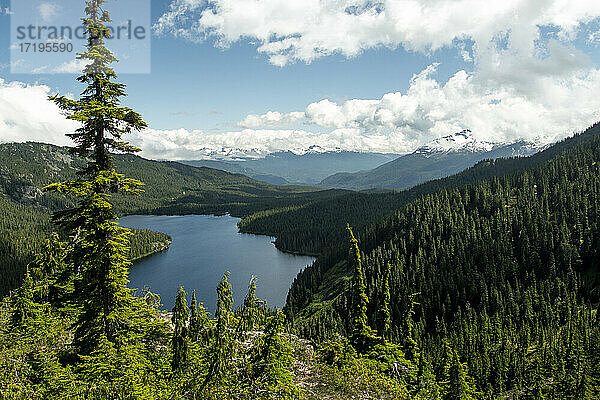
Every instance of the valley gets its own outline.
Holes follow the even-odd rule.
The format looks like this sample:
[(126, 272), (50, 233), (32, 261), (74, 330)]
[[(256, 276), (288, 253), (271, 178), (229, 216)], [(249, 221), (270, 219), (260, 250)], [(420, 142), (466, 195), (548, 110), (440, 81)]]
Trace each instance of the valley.
[[(180, 0), (52, 2), (0, 0), (0, 28), (10, 43), (0, 47), (0, 400), (600, 400), (600, 97), (600, 7), (588, 0), (488, 3), (468, 1), (272, 1)], [(18, 43), (37, 28), (39, 43)]]

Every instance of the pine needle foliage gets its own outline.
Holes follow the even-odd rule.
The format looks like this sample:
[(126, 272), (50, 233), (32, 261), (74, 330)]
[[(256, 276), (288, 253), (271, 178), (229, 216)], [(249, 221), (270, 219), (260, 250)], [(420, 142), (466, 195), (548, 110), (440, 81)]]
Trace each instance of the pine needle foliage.
[(189, 330), (188, 326), (189, 314), (189, 309), (184, 288), (180, 286), (177, 296), (171, 319), (173, 326), (172, 351), (173, 352), (171, 365), (174, 372), (180, 372), (186, 365), (188, 357), (188, 344)]
[(367, 351), (369, 347), (376, 339), (372, 329), (370, 328), (367, 315), (367, 311), (369, 304), (369, 299), (366, 293), (366, 286), (360, 251), (357, 240), (354, 235), (351, 227), (347, 224), (347, 231), (349, 239), (349, 263), (353, 271), (351, 292), (352, 310), (351, 316), (352, 320), (352, 329), (351, 338), (353, 343), (358, 351)]
[(115, 170), (111, 153), (133, 153), (139, 150), (123, 140), (122, 136), (127, 133), (144, 129), (147, 125), (138, 114), (129, 108), (121, 106), (120, 98), (126, 95), (124, 84), (116, 82), (116, 75), (110, 65), (118, 60), (105, 46), (105, 40), (111, 36), (106, 24), (111, 21), (109, 13), (103, 8), (104, 0), (86, 0), (86, 17), (82, 19), (88, 39), (86, 51), (77, 55), (86, 65), (78, 81), (87, 86), (76, 101), (63, 96), (55, 96), (51, 98), (71, 119), (80, 123), (80, 127), (73, 133), (68, 135), (76, 143), (72, 152), (87, 159), (87, 165), (80, 170), (76, 179), (47, 186), (44, 190), (64, 193), (78, 199), (76, 208), (55, 213), (53, 220), (71, 234), (71, 248), (67, 258), (73, 269), (76, 302), (82, 309), (75, 333), (75, 343), (80, 353), (87, 354), (100, 344), (101, 339), (116, 343), (118, 332), (135, 326), (136, 310), (139, 306), (127, 286), (128, 269), (131, 264), (127, 257), (130, 231), (117, 225), (117, 218), (110, 200), (111, 193), (140, 194), (142, 185), (140, 181), (125, 177)]

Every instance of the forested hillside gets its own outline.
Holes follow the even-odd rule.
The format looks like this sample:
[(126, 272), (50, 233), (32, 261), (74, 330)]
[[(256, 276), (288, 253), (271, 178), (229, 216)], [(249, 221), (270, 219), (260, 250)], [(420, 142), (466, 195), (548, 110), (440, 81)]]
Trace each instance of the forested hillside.
[[(283, 251), (310, 253), (308, 254), (335, 253), (332, 260), (339, 260), (344, 247), (340, 245), (345, 239), (345, 227), (348, 222), (358, 231), (370, 224), (377, 221), (411, 201), (423, 195), (433, 193), (444, 188), (455, 188), (488, 178), (509, 175), (541, 165), (559, 154), (589, 139), (600, 132), (600, 128), (596, 125), (588, 130), (585, 135), (581, 135), (562, 141), (543, 151), (528, 157), (499, 158), (495, 160), (485, 160), (464, 171), (452, 176), (426, 182), (405, 191), (355, 192), (344, 194), (334, 199), (313, 200), (301, 206), (290, 208), (271, 209), (253, 214), (241, 221), (240, 228), (243, 232), (266, 234), (277, 237), (276, 246)], [(326, 255), (323, 259), (330, 257)]]
[[(23, 276), (25, 266), (33, 259), (35, 254), (41, 249), (41, 245), (51, 232), (55, 229), (50, 220), (50, 214), (48, 210), (42, 207), (21, 204), (0, 196), (0, 209), (2, 213), (0, 220), (0, 297), (2, 297), (10, 290), (18, 287)], [(171, 240), (169, 236), (162, 233), (145, 230), (133, 230), (130, 257), (134, 260), (147, 255), (167, 248)]]
[[(307, 198), (325, 198), (342, 191), (332, 191), (312, 194), (318, 190), (305, 187), (280, 187), (257, 181), (240, 174), (233, 174), (205, 167), (197, 168), (174, 162), (160, 162), (148, 160), (134, 155), (115, 155), (115, 165), (125, 174), (133, 174), (146, 184), (145, 195), (131, 198), (115, 194), (114, 198), (117, 209), (120, 213), (177, 213), (179, 208), (184, 211), (194, 209), (199, 213), (227, 213), (243, 215), (255, 210), (283, 205), (300, 204)], [(42, 193), (41, 188), (53, 181), (74, 178), (76, 170), (85, 162), (80, 158), (72, 155), (64, 148), (46, 144), (34, 143), (10, 143), (0, 145), (0, 190), (13, 200), (25, 204), (40, 204), (52, 209), (63, 208), (66, 204), (64, 198), (56, 194)]]
[[(333, 197), (343, 193), (336, 191), (317, 192), (311, 188), (288, 187), (283, 188), (258, 182), (242, 175), (236, 175), (208, 168), (196, 168), (172, 162), (155, 162), (132, 155), (115, 155), (115, 164), (125, 175), (140, 177), (146, 184), (145, 193), (136, 197), (127, 197), (117, 194), (113, 196), (118, 214), (141, 214), (230, 213), (236, 216), (247, 216), (255, 211), (276, 207), (301, 205), (313, 200)], [(25, 266), (39, 249), (43, 239), (53, 230), (50, 220), (51, 212), (73, 205), (70, 197), (42, 191), (43, 187), (54, 181), (62, 181), (75, 178), (75, 171), (85, 164), (84, 160), (69, 153), (66, 148), (40, 143), (0, 143), (0, 208), (2, 215), (0, 222), (0, 263), (2, 267), (0, 283), (0, 295), (17, 286), (22, 278)], [(145, 255), (152, 251), (162, 249), (169, 239), (166, 235), (146, 231), (136, 232), (132, 244), (132, 258)]]
[[(454, 351), (465, 364), (464, 373), (472, 378), (478, 390), (490, 397), (503, 396), (526, 398), (597, 398), (600, 361), (600, 332), (598, 328), (600, 222), (600, 125), (595, 125), (582, 134), (567, 140), (532, 158), (485, 162), (451, 179), (434, 182), (415, 189), (416, 198), (380, 222), (363, 229), (359, 235), (365, 273), (366, 293), (370, 299), (367, 315), (371, 326), (381, 327), (381, 310), (389, 303), (391, 323), (387, 335), (406, 349), (418, 349), (440, 378), (443, 373), (444, 360)], [(319, 340), (338, 332), (351, 333), (353, 299), (352, 270), (344, 254), (333, 252), (299, 275), (290, 291), (285, 311), (294, 319), (294, 330), (301, 335)], [(389, 286), (389, 302), (386, 295)]]

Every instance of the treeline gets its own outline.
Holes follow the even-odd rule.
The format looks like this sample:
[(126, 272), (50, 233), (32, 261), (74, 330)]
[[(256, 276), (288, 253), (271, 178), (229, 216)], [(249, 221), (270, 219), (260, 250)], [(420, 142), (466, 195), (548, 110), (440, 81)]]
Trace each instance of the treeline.
[[(131, 155), (114, 155), (115, 166), (127, 175), (140, 177), (146, 184), (142, 196), (124, 196), (117, 193), (112, 196), (118, 214), (221, 214), (230, 213), (235, 216), (247, 216), (257, 211), (273, 208), (297, 206), (341, 195), (344, 191), (317, 191), (311, 188), (291, 187), (279, 187), (255, 181), (247, 177), (207, 168), (196, 168), (172, 162), (159, 162), (147, 160)], [(27, 264), (40, 249), (40, 245), (52, 230), (50, 219), (51, 212), (71, 207), (75, 204), (72, 196), (42, 191), (44, 187), (54, 181), (63, 181), (76, 178), (76, 170), (85, 167), (85, 160), (69, 152), (66, 148), (40, 143), (0, 143), (0, 209), (2, 216), (0, 223), (0, 297), (19, 286)], [(168, 240), (164, 235), (136, 232), (132, 240), (131, 258), (135, 259), (148, 254), (153, 248), (161, 249)]]
[(35, 253), (41, 249), (40, 245), (53, 228), (50, 219), (50, 214), (39, 208), (19, 204), (0, 196), (0, 210), (2, 210), (0, 221), (0, 266), (1, 270), (0, 289), (0, 297), (4, 297), (10, 290), (19, 286), (24, 272), (24, 266), (33, 260)]
[[(0, 210), (2, 210), (2, 218), (0, 218), (0, 266), (1, 270), (0, 289), (0, 297), (4, 297), (9, 291), (16, 288), (20, 285), (25, 270), (25, 266), (34, 260), (36, 254), (40, 251), (45, 240), (54, 229), (51, 220), (51, 214), (45, 209), (37, 206), (25, 205), (0, 197)], [(131, 238), (129, 257), (134, 260), (154, 252), (166, 249), (171, 240), (168, 235), (147, 230), (139, 230), (135, 229)]]
[(243, 219), (238, 223), (241, 232), (276, 236), (275, 244), (278, 249), (286, 251), (317, 255), (331, 247), (337, 247), (344, 242), (344, 229), (346, 224), (350, 223), (355, 227), (359, 229), (374, 221), (378, 220), (406, 203), (405, 196), (393, 193), (379, 194), (355, 193), (349, 193), (340, 196), (312, 201), (302, 206), (271, 209), (255, 213)]
[(133, 261), (143, 258), (155, 253), (168, 249), (172, 241), (172, 238), (166, 234), (145, 229), (133, 229), (132, 232), (133, 233), (130, 239), (130, 249), (128, 253), (128, 258)]
[[(391, 319), (390, 338), (400, 343), (406, 342), (408, 335), (406, 321), (409, 314), (414, 318), (412, 336), (439, 377), (448, 347), (457, 353), (479, 391), (487, 397), (510, 396), (521, 398), (597, 398), (600, 394), (600, 336), (597, 311), (600, 256), (600, 149), (599, 126), (595, 125), (585, 132), (529, 159), (500, 160), (480, 165), (446, 182), (469, 182), (466, 186), (446, 187), (443, 180), (434, 184), (441, 188), (435, 193), (419, 197), (379, 223), (362, 230), (360, 240), (364, 258), (366, 292), (372, 300), (368, 309), (369, 322), (377, 327), (379, 310), (385, 295), (385, 270), (390, 267)], [(349, 265), (343, 256), (338, 258), (322, 258), (299, 275), (289, 293), (286, 312), (294, 318), (294, 330), (302, 335), (321, 340), (336, 332), (350, 332), (352, 303)], [(411, 312), (413, 297), (418, 304)], [(488, 177), (478, 183), (474, 177)]]
[(560, 142), (541, 152), (529, 157), (501, 158), (494, 160), (485, 160), (470, 168), (456, 175), (424, 183), (409, 190), (397, 192), (374, 192), (348, 193), (333, 198), (315, 199), (299, 207), (273, 208), (252, 214), (242, 220), (239, 225), (242, 232), (264, 234), (277, 237), (276, 246), (285, 251), (324, 255), (324, 259), (331, 259), (336, 262), (344, 251), (345, 227), (348, 222), (359, 232), (367, 226), (378, 221), (402, 206), (424, 195), (431, 194), (445, 188), (455, 188), (493, 177), (506, 176), (527, 170), (545, 163), (557, 155), (589, 139), (590, 135), (598, 134), (600, 126), (596, 124), (587, 130), (585, 135), (580, 134)]

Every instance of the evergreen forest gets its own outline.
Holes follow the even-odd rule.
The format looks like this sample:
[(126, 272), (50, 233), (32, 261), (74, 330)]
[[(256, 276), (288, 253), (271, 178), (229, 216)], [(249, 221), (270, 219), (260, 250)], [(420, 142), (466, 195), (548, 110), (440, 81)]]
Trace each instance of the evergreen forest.
[[(0, 314), (0, 399), (599, 399), (600, 393), (600, 123), (533, 156), (483, 161), (459, 174), (397, 192), (358, 192), (272, 185), (216, 170), (142, 159), (134, 154), (141, 150), (126, 142), (127, 134), (148, 128), (141, 115), (121, 103), (127, 91), (110, 65), (118, 61), (106, 46), (111, 18), (104, 0), (87, 0), (82, 22), (88, 35), (86, 50), (77, 57), (87, 62), (78, 81), (83, 88), (77, 99), (56, 95), (50, 99), (81, 128), (69, 134), (74, 147), (64, 148), (36, 143), (0, 145), (0, 264), (2, 271)], [(118, 224), (118, 216), (133, 214), (230, 214), (241, 217), (240, 231), (277, 236), (277, 247), (286, 251), (319, 256), (313, 265), (300, 272), (290, 288), (285, 308), (278, 310), (256, 296), (258, 281), (251, 279), (244, 300), (235, 304), (227, 272), (218, 283), (216, 311), (210, 314), (193, 288), (179, 287), (173, 310), (164, 310), (159, 296), (150, 290), (136, 291), (128, 287), (128, 271), (134, 261), (168, 247), (172, 239), (163, 233), (126, 229)]]

